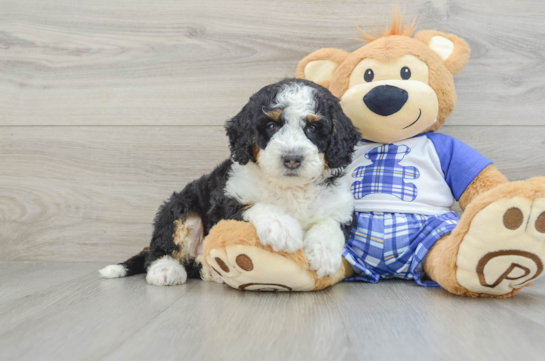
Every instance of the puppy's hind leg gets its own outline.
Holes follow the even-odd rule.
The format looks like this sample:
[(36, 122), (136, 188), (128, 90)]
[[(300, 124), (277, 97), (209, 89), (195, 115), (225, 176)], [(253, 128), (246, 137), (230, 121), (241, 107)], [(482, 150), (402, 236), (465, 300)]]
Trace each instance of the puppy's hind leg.
[(146, 272), (145, 266), (146, 257), (150, 250), (148, 246), (144, 250), (124, 262), (120, 264), (112, 265), (107, 266), (99, 270), (100, 275), (105, 278), (119, 278), (126, 277)]
[(202, 208), (207, 208), (202, 203), (202, 197), (198, 197), (202, 192), (200, 184), (208, 178), (203, 178), (187, 185), (182, 192), (175, 192), (159, 209), (154, 220), (154, 228), (150, 245), (141, 252), (121, 264), (108, 266), (99, 271), (104, 278), (113, 278), (124, 277), (139, 273), (147, 273), (147, 280), (149, 284), (161, 286), (166, 285), (173, 285), (185, 283), (187, 275), (184, 264), (194, 263), (197, 248), (203, 237), (203, 228), (200, 214), (204, 212)]
[(199, 245), (202, 245), (203, 233), (201, 218), (197, 214), (192, 214), (185, 217), (181, 217), (172, 223), (172, 234), (169, 238), (167, 233), (162, 232), (164, 237), (161, 241), (155, 242), (152, 241), (152, 250), (149, 264), (147, 268), (147, 274), (146, 279), (149, 284), (159, 286), (184, 284), (186, 282), (188, 275), (183, 265), (187, 265), (194, 264), (193, 260), (195, 259)]
[(187, 279), (187, 274), (184, 268), (178, 260), (174, 259), (170, 256), (165, 256), (152, 262), (148, 268), (146, 278), (147, 282), (151, 285), (160, 286), (164, 286), (177, 285), (185, 283)]

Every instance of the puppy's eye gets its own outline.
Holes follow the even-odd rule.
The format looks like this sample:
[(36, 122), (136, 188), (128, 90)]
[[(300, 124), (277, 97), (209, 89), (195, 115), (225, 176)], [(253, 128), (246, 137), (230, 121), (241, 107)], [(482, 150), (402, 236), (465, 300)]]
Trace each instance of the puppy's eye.
[(407, 67), (406, 66), (402, 68), (400, 72), (401, 78), (404, 80), (408, 80), (411, 76), (411, 70)]
[(307, 125), (306, 131), (307, 129), (307, 132), (312, 134), (316, 133), (317, 129), (318, 128), (314, 125), (312, 124), (308, 126)]
[(367, 69), (364, 74), (364, 80), (367, 82), (371, 82), (374, 78), (374, 74), (373, 70), (369, 69)]
[(266, 127), (268, 131), (272, 132), (276, 132), (278, 129), (278, 124), (275, 122), (269, 122)]

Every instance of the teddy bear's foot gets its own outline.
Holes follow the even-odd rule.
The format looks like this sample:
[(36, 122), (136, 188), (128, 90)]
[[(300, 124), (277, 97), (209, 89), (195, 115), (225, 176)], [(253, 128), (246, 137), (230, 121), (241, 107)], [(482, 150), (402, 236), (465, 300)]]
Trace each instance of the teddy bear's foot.
[(473, 292), (500, 295), (509, 293), (518, 288), (524, 287), (537, 278), (543, 275), (543, 266), (545, 258), (545, 198), (528, 198), (521, 196), (517, 196), (510, 198), (503, 198), (492, 203), (476, 214), (460, 246), (457, 259), (457, 278), (460, 285)]
[[(448, 239), (437, 245), (439, 248), (459, 245), (457, 252), (452, 252), (456, 262), (452, 274), (457, 284), (454, 288), (445, 287), (451, 292), (474, 297), (507, 297), (516, 293), (520, 288), (531, 285), (531, 282), (544, 275), (543, 269), (545, 261), (545, 178), (535, 178), (528, 181), (514, 182), (502, 185), (478, 197), (468, 207), (456, 229)], [(435, 257), (431, 251), (430, 256)]]
[(241, 290), (264, 291), (310, 291), (314, 289), (315, 285), (314, 279), (310, 273), (304, 270), (292, 261), (277, 254), (252, 246), (235, 245), (226, 248), (212, 249), (207, 258), (207, 262), (215, 272), (222, 276), (223, 281), (233, 288), (237, 288)]
[(225, 283), (234, 288), (246, 291), (306, 291), (319, 290), (338, 282), (351, 274), (352, 270), (348, 263), (344, 261), (339, 272), (333, 277), (325, 277), (318, 279), (315, 271), (309, 270), (308, 262), (302, 250), (291, 253), (273, 251), (272, 246), (263, 246), (259, 240), (255, 228), (251, 223), (235, 221), (222, 221), (214, 227), (204, 241), (204, 258), (212, 273), (220, 277)]

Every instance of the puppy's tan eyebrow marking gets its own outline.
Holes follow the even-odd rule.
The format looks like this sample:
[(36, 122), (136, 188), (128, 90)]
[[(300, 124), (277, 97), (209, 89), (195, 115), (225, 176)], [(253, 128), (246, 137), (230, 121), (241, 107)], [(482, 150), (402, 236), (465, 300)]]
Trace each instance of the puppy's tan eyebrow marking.
[(308, 122), (311, 122), (320, 120), (322, 118), (321, 114), (317, 113), (319, 114), (312, 114), (307, 117)]
[(281, 110), (273, 110), (268, 112), (265, 114), (275, 121), (278, 121), (282, 112)]

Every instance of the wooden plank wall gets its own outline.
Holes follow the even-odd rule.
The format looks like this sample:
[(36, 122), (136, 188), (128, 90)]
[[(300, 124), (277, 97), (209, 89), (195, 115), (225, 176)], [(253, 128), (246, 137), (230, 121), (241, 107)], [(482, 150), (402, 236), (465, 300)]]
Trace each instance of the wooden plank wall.
[[(0, 0), (0, 260), (46, 260), (121, 261), (143, 247), (149, 240), (152, 219), (160, 201), (229, 155), (222, 125), (242, 107), (250, 95), (264, 85), (293, 75), (298, 61), (308, 53), (322, 47), (356, 48), (362, 44), (346, 38), (357, 36), (354, 19), (363, 27), (377, 19), (381, 22), (391, 19), (392, 3), (376, 0), (339, 0), (335, 1), (273, 0), (97, 0), (84, 2), (67, 0)], [(473, 51), (468, 67), (456, 77), (459, 103), (442, 131), (459, 138), (495, 161), (498, 167), (513, 181), (545, 173), (545, 3), (541, 0), (428, 0), (398, 2), (409, 17), (418, 16), (419, 29), (431, 28), (465, 37)]]

